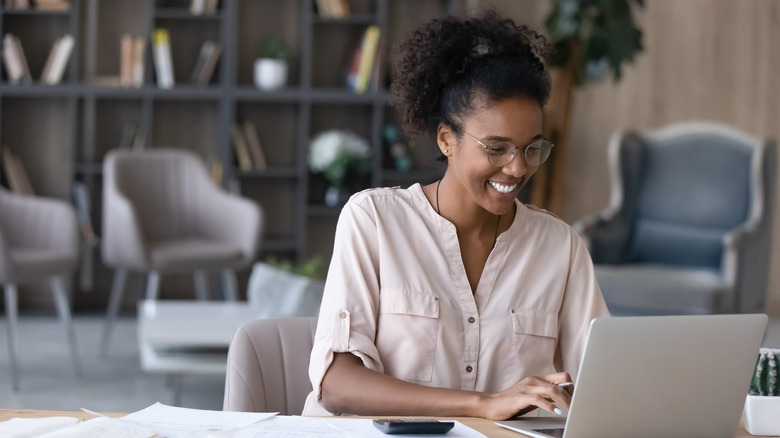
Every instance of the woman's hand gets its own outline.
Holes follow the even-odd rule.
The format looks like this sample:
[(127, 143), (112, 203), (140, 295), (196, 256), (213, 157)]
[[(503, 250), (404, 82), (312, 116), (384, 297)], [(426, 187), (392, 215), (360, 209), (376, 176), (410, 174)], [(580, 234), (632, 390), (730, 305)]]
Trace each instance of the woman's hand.
[(559, 384), (572, 381), (569, 373), (557, 373), (541, 376), (527, 377), (503, 391), (486, 397), (484, 417), (493, 420), (505, 420), (516, 415), (521, 415), (538, 408), (559, 414), (558, 408), (569, 408), (574, 386), (560, 387)]

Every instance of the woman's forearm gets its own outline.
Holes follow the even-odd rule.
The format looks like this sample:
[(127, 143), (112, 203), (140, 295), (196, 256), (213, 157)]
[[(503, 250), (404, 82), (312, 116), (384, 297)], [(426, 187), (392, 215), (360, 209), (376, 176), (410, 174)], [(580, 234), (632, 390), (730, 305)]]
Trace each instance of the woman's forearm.
[(377, 372), (364, 367), (360, 359), (349, 353), (337, 353), (322, 382), (322, 404), (328, 411), (358, 415), (390, 415), (461, 416), (484, 417), (484, 399), (486, 395), (472, 391), (428, 387), (407, 382)]

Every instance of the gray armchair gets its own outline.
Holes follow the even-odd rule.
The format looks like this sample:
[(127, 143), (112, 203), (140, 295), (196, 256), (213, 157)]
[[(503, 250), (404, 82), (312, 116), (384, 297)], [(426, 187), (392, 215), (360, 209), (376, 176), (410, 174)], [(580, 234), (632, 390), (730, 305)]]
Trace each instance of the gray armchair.
[(317, 321), (317, 317), (296, 317), (294, 318), (262, 319), (250, 322), (238, 329), (229, 347), (223, 407), (223, 411), (265, 412), (278, 412), (283, 415), (301, 415), (308, 394), (313, 390), (308, 375), (308, 367)]
[(71, 204), (58, 200), (12, 194), (0, 187), (0, 283), (5, 287), (5, 307), (8, 321), (9, 355), (13, 390), (19, 390), (17, 326), (18, 310), (18, 284), (42, 280), (50, 281), (58, 313), (66, 329), (73, 365), (78, 376), (82, 374), (66, 289), (69, 274), (75, 270), (78, 258), (79, 242), (76, 214)]
[(127, 271), (147, 272), (146, 299), (157, 299), (160, 273), (189, 272), (194, 274), (196, 296), (200, 299), (206, 299), (206, 273), (221, 272), (226, 298), (236, 300), (235, 270), (246, 267), (254, 260), (262, 223), (262, 211), (255, 202), (228, 194), (213, 183), (202, 161), (194, 154), (185, 150), (158, 149), (139, 152), (124, 150), (114, 150), (107, 155), (104, 162), (102, 257), (105, 264), (115, 268), (114, 282), (109, 302), (101, 350), (102, 355), (106, 355), (114, 321), (120, 305)]
[(774, 142), (751, 136), (722, 124), (697, 122), (673, 125), (647, 133), (616, 133), (610, 141), (609, 154), (612, 193), (609, 205), (605, 210), (574, 225), (589, 244), (597, 278), (610, 311), (615, 314), (693, 314), (759, 312), (764, 308), (767, 285), (777, 158)]

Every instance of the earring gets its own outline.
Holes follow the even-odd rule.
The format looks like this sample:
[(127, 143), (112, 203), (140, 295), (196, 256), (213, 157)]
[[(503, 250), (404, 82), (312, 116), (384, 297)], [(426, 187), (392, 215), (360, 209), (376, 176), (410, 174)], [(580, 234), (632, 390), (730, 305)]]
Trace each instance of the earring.
[(443, 154), (447, 154), (448, 152), (448, 151), (446, 148), (443, 152), (445, 153)]

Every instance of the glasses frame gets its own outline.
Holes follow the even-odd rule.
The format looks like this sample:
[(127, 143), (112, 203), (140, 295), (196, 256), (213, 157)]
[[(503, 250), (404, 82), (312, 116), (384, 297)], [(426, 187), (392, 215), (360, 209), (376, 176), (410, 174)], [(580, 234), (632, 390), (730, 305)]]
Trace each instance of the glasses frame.
[[(481, 145), (488, 153), (488, 162), (494, 167), (499, 168), (503, 167), (512, 162), (517, 155), (518, 148), (522, 151), (521, 157), (526, 166), (533, 167), (539, 167), (549, 158), (549, 154), (545, 159), (535, 166), (529, 164), (526, 155), (528, 148), (536, 142), (543, 141), (550, 145), (550, 152), (555, 145), (544, 137), (534, 140), (523, 146), (516, 146), (512, 143), (507, 141), (497, 141), (488, 145), (466, 131), (459, 126), (453, 123), (452, 125), (456, 128)], [(493, 150), (493, 145), (498, 144), (499, 143), (507, 143), (513, 146), (511, 158), (505, 163), (501, 165), (495, 165), (490, 159), (489, 151)]]

